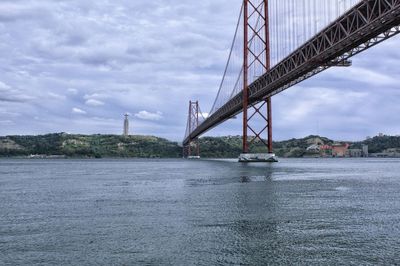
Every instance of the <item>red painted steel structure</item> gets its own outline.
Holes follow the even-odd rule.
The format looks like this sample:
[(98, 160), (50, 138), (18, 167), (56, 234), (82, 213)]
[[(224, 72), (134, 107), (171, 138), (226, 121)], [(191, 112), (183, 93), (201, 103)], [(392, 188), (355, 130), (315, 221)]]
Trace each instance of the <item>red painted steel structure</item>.
[[(249, 153), (249, 146), (257, 140), (265, 144), (269, 153), (273, 153), (272, 140), (272, 112), (271, 99), (270, 96), (257, 106), (256, 104), (249, 104), (249, 73), (250, 67), (257, 68), (261, 68), (263, 74), (267, 73), (270, 69), (270, 48), (269, 25), (269, 5), (268, 0), (244, 0), (243, 4), (244, 10), (244, 24), (243, 79), (243, 153)], [(251, 120), (257, 118), (265, 122), (266, 126), (257, 131), (251, 124)], [(266, 105), (267, 112), (264, 115), (260, 110)], [(267, 141), (261, 136), (267, 129)], [(249, 129), (254, 136), (249, 142)], [(257, 48), (253, 43), (261, 44), (261, 49)], [(247, 113), (252, 109), (252, 114)]]
[[(188, 126), (189, 134), (199, 126), (199, 115), (200, 111), (199, 106), (199, 102), (197, 101), (189, 101), (189, 111)], [(183, 146), (183, 156), (186, 157), (195, 156), (199, 156), (200, 154), (200, 149), (199, 140), (200, 139), (196, 138), (195, 139), (191, 139), (188, 144)], [(192, 152), (192, 148), (194, 148), (194, 155)]]
[(294, 51), (263, 75), (251, 83), (246, 90), (248, 96), (244, 97), (244, 91), (239, 92), (204, 121), (183, 140), (184, 145), (209, 130), (240, 113), (243, 109), (244, 98), (248, 99), (248, 104), (256, 104), (266, 100), (271, 97), (331, 67), (343, 64), (350, 58), (400, 33), (400, 0), (363, 0), (343, 14)]

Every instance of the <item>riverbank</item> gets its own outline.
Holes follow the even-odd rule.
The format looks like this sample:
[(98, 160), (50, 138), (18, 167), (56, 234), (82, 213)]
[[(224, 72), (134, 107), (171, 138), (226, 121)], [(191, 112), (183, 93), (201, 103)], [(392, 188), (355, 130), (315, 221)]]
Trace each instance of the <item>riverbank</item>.
[[(109, 135), (83, 135), (59, 133), (36, 136), (10, 136), (0, 137), (0, 157), (15, 157), (47, 159), (68, 158), (181, 158), (183, 153), (180, 143), (153, 136), (131, 136)], [(304, 138), (273, 142), (275, 154), (281, 158), (326, 157), (360, 157), (366, 154), (373, 157), (400, 157), (400, 136), (379, 136), (358, 142), (338, 141), (319, 136), (309, 136)], [(200, 138), (201, 158), (237, 158), (242, 151), (242, 136), (226, 136), (224, 137), (206, 137)], [(255, 142), (250, 149), (250, 153), (265, 153), (265, 146), (260, 142)], [(368, 147), (367, 153), (363, 150)]]

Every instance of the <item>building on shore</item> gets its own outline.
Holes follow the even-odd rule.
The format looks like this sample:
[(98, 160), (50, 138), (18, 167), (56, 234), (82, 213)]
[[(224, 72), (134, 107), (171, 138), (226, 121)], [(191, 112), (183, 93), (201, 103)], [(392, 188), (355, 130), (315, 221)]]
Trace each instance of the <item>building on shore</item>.
[(363, 154), (363, 153), (362, 149), (349, 149), (348, 152), (348, 157), (364, 157), (362, 156)]
[(346, 156), (348, 153), (349, 144), (347, 143), (337, 143), (332, 145), (332, 156), (335, 157), (346, 157)]
[(368, 145), (364, 145), (363, 144), (361, 148), (350, 148), (350, 144), (346, 143), (336, 143), (332, 145), (322, 145), (314, 144), (308, 147), (306, 150), (305, 156), (308, 157), (369, 157)]
[(369, 157), (369, 149), (368, 145), (362, 145), (362, 157)]
[(332, 157), (332, 146), (328, 145), (321, 145), (320, 148), (321, 153), (321, 157)]
[(368, 156), (372, 157), (389, 158), (400, 158), (400, 148), (388, 148), (390, 149), (385, 149), (384, 151), (377, 153), (372, 153)]
[(129, 114), (125, 114), (124, 116), (125, 116), (124, 122), (123, 135), (124, 136), (129, 136), (129, 118), (128, 120)]

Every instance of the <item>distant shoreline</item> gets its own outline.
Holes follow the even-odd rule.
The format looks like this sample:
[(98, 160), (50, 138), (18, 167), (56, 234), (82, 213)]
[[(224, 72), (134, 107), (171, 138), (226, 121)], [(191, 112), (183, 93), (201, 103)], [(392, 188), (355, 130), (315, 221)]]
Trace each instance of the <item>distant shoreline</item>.
[[(57, 133), (37, 136), (10, 136), (0, 137), (0, 158), (53, 159), (91, 159), (95, 158), (138, 159), (143, 158), (164, 159), (173, 159), (182, 158), (182, 146), (177, 142), (153, 136), (139, 136), (103, 135), (84, 135), (76, 134)], [(312, 135), (304, 138), (273, 142), (274, 152), (278, 158), (334, 157), (367, 157), (400, 158), (400, 137), (382, 135), (357, 142), (349, 142), (335, 141), (328, 138), (315, 135)], [(205, 158), (237, 158), (242, 151), (242, 136), (226, 136), (224, 137), (200, 137), (200, 157)], [(266, 147), (260, 142), (255, 142), (250, 149), (250, 153), (266, 153)]]

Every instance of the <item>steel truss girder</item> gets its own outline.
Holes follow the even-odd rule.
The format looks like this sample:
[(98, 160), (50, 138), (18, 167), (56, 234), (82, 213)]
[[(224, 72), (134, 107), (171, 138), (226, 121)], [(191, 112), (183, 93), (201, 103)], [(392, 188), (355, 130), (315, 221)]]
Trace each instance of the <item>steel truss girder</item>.
[[(249, 103), (255, 104), (325, 70), (333, 65), (342, 63), (349, 58), (370, 48), (400, 33), (400, 0), (363, 0), (324, 29), (315, 36), (284, 59), (265, 74), (252, 83), (249, 87)], [(190, 138), (194, 138), (200, 135), (230, 118), (241, 112), (242, 108), (242, 92), (240, 92), (209, 117), (190, 134)], [(185, 144), (189, 139), (189, 137), (184, 140)]]

